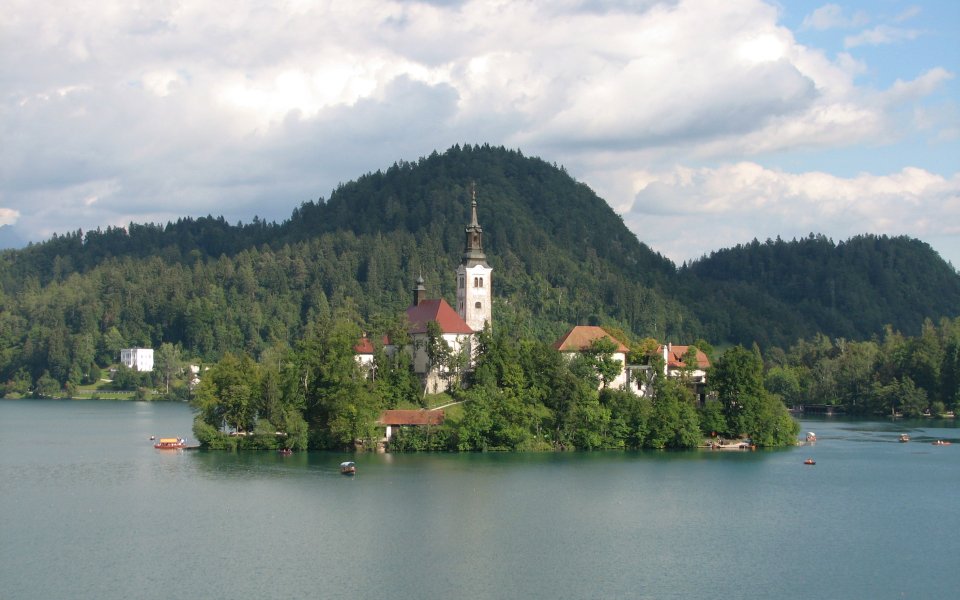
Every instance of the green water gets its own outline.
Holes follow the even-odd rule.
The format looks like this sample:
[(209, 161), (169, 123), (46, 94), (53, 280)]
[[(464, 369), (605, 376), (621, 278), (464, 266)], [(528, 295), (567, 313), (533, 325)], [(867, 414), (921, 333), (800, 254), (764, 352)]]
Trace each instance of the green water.
[[(191, 412), (182, 404), (133, 402), (1, 400), (0, 405), (0, 599), (137, 598), (954, 598), (960, 585), (960, 432), (952, 422), (803, 421), (820, 438), (815, 446), (756, 452), (378, 455), (357, 455), (358, 476), (344, 478), (336, 469), (345, 454), (232, 454), (154, 450), (148, 436), (190, 436)], [(951, 447), (930, 446), (936, 437), (955, 441)], [(913, 435), (911, 444), (895, 442), (902, 430)]]

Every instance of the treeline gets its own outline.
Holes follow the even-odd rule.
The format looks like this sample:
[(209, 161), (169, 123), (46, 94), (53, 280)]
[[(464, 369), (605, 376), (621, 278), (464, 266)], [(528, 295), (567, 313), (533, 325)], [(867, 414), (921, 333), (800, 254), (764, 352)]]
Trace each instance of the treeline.
[(936, 416), (960, 409), (960, 318), (940, 320), (939, 326), (928, 320), (924, 321), (920, 336), (908, 337), (887, 326), (883, 334), (868, 341), (851, 341), (841, 338), (830, 339), (821, 334), (809, 340), (801, 340), (785, 351), (778, 348), (769, 349), (764, 355), (766, 365), (765, 386), (788, 405), (823, 404), (842, 406), (851, 414), (871, 415)]
[[(452, 391), (453, 400), (463, 402), (462, 415), (436, 427), (403, 429), (392, 442), (391, 450), (563, 450), (582, 449), (693, 448), (715, 435), (735, 439), (746, 436), (762, 447), (794, 444), (799, 427), (778, 399), (763, 388), (763, 366), (759, 354), (737, 347), (724, 353), (713, 373), (718, 399), (698, 408), (696, 397), (683, 379), (652, 377), (653, 397), (641, 397), (602, 384), (613, 378), (609, 349), (600, 347), (569, 360), (545, 342), (518, 339), (506, 331), (492, 335), (488, 331), (480, 334), (477, 367), (469, 376), (469, 388)], [(193, 433), (210, 448), (352, 448), (358, 442), (372, 448), (382, 431), (375, 425), (381, 410), (419, 405), (422, 399), (421, 385), (410, 369), (409, 357), (404, 351), (389, 356), (380, 349), (375, 356), (374, 378), (354, 360), (353, 347), (361, 330), (346, 320), (315, 328), (294, 352), (268, 354), (259, 363), (246, 356), (228, 355), (206, 374), (192, 402), (197, 412)]]
[(483, 146), (459, 146), (410, 162), (402, 162), (339, 187), (328, 199), (304, 203), (283, 223), (228, 224), (223, 218), (186, 218), (164, 225), (149, 224), (69, 233), (19, 251), (0, 252), (0, 383), (44, 391), (55, 382), (62, 390), (95, 381), (99, 372), (118, 361), (120, 347), (172, 345), (194, 361), (215, 362), (229, 352), (257, 357), (278, 343), (293, 346), (316, 320), (341, 317), (370, 329), (406, 308), (416, 276), (423, 274), (430, 295), (454, 301), (454, 272), (462, 251), (464, 227), (469, 219), (469, 186), (476, 181), (487, 257), (494, 269), (494, 320), (512, 323), (519, 338), (553, 340), (572, 324), (598, 324), (677, 343), (703, 338), (726, 344), (784, 347), (822, 332), (827, 338), (869, 339), (885, 326), (916, 336), (924, 318), (954, 317), (960, 302), (960, 275), (924, 243), (906, 238), (863, 236), (837, 244), (819, 235), (800, 240), (756, 242), (715, 253), (680, 269), (641, 243), (604, 201), (557, 166), (506, 149)]
[(863, 235), (835, 243), (825, 236), (811, 234), (805, 238), (789, 241), (779, 239), (752, 243), (718, 251), (681, 269), (680, 274), (691, 290), (710, 300), (698, 307), (697, 313), (707, 329), (705, 336), (712, 339), (785, 347), (800, 338), (822, 333), (831, 338), (866, 339), (883, 331), (885, 325), (916, 336), (925, 318), (955, 317), (960, 303), (960, 277), (952, 266), (944, 261), (925, 242), (905, 237)]

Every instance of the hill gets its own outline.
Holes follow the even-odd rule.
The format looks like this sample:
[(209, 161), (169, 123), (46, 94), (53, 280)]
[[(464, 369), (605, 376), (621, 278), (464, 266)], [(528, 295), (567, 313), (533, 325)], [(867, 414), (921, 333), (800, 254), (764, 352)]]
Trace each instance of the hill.
[(222, 217), (186, 218), (166, 224), (144, 224), (59, 235), (46, 242), (0, 253), (0, 381), (36, 379), (46, 371), (59, 382), (89, 380), (100, 366), (115, 362), (120, 346), (178, 344), (186, 355), (212, 360), (229, 351), (260, 352), (299, 340), (308, 327), (340, 317), (358, 322), (371, 331), (387, 328), (408, 304), (415, 278), (423, 274), (429, 294), (454, 299), (453, 273), (461, 257), (471, 184), (475, 181), (487, 255), (494, 269), (495, 321), (520, 336), (554, 340), (571, 323), (595, 323), (662, 340), (786, 344), (818, 332), (855, 339), (868, 338), (888, 322), (908, 333), (918, 331), (924, 317), (955, 316), (960, 302), (960, 277), (928, 247), (913, 239), (866, 236), (837, 244), (818, 236), (791, 242), (754, 243), (719, 252), (680, 269), (637, 239), (603, 200), (556, 165), (509, 150), (486, 146), (459, 146), (410, 162), (401, 162), (338, 187), (329, 198), (301, 204), (283, 223), (228, 224)]
[(885, 325), (912, 335), (917, 335), (925, 318), (953, 317), (960, 313), (960, 275), (926, 243), (912, 238), (863, 235), (837, 243), (821, 235), (810, 234), (807, 238), (787, 242), (780, 239), (752, 243), (718, 251), (683, 268), (679, 275), (689, 289), (696, 290), (711, 302), (700, 307), (698, 314), (714, 339), (727, 339), (740, 342), (787, 345), (800, 336), (809, 337), (820, 331), (832, 338), (865, 339), (881, 331)]

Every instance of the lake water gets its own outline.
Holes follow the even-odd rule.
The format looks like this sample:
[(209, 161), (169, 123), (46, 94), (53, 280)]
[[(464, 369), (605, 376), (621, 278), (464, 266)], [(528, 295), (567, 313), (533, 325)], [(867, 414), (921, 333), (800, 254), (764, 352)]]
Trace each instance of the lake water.
[[(358, 475), (342, 477), (336, 466), (349, 455), (332, 453), (273, 454), (154, 450), (148, 436), (190, 436), (191, 410), (182, 404), (96, 401), (0, 400), (0, 599), (117, 598), (584, 598), (956, 598), (960, 585), (960, 432), (952, 422), (803, 421), (820, 438), (815, 446), (756, 452), (606, 452), (550, 454), (467, 454), (357, 455)], [(953, 446), (935, 447), (928, 442), (938, 438), (954, 441)], [(910, 432), (912, 443), (896, 443), (898, 433)]]

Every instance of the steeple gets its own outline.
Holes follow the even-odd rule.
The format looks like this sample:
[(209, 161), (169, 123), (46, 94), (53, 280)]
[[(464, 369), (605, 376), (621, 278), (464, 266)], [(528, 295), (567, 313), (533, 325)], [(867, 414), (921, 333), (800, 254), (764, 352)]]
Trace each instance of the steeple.
[(468, 267), (479, 264), (487, 266), (485, 254), (482, 245), (482, 236), (483, 232), (477, 217), (477, 209), (476, 190), (475, 181), (471, 185), (471, 223), (465, 228), (466, 236), (465, 250), (463, 255), (464, 265)]
[(476, 331), (481, 331), (486, 323), (492, 325), (492, 269), (487, 262), (482, 243), (482, 229), (479, 224), (477, 214), (476, 185), (471, 183), (471, 220), (465, 230), (466, 238), (463, 260), (457, 271), (457, 311), (470, 328)]
[(426, 299), (426, 291), (424, 283), (425, 283), (421, 273), (418, 277), (416, 283), (417, 284), (413, 291), (413, 301), (412, 306), (416, 306), (420, 304), (420, 302)]

